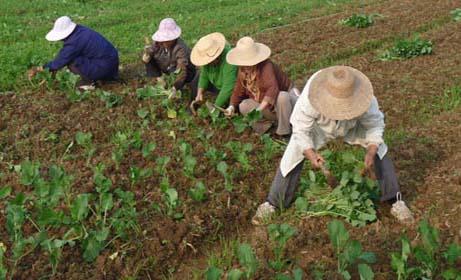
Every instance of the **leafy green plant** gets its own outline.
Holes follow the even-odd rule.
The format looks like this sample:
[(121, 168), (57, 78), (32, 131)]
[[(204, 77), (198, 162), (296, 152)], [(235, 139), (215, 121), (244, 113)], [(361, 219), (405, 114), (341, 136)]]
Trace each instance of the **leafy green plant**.
[(220, 150), (215, 147), (210, 147), (206, 150), (205, 155), (208, 159), (209, 157), (210, 163), (210, 165), (213, 166), (217, 165), (220, 161), (222, 161), (226, 159), (227, 155), (226, 153)]
[(384, 61), (400, 59), (407, 59), (418, 56), (431, 54), (433, 51), (433, 44), (431, 41), (425, 40), (419, 37), (420, 36), (416, 36), (412, 39), (402, 40), (397, 41), (392, 48), (379, 55), (379, 58)]
[(171, 159), (169, 156), (164, 156), (162, 157), (158, 157), (155, 162), (156, 162), (156, 166), (155, 169), (158, 174), (163, 177), (167, 177), (167, 172), (166, 168)]
[(273, 140), (272, 137), (271, 138), (269, 134), (263, 134), (260, 139), (264, 145), (263, 148), (258, 155), (260, 162), (270, 162), (271, 160), (276, 154), (281, 152), (281, 145)]
[(226, 143), (225, 142), (224, 146), (231, 151), (234, 157), (242, 166), (243, 171), (246, 173), (249, 171), (253, 170), (253, 166), (251, 165), (249, 160), (248, 153), (252, 151), (254, 146), (250, 143), (243, 143), (236, 141), (231, 141)]
[(360, 28), (364, 28), (370, 26), (374, 23), (374, 15), (360, 14), (352, 14), (352, 15), (345, 19), (339, 21), (339, 24), (345, 26)]
[(299, 268), (297, 268), (293, 270), (293, 278), (290, 277), (290, 276), (283, 274), (278, 274), (275, 279), (278, 280), (302, 280), (303, 278), (303, 271)]
[(246, 128), (251, 127), (258, 121), (262, 118), (262, 113), (258, 110), (253, 110), (246, 115), (238, 115), (232, 118), (232, 122), (237, 133), (242, 133)]
[(190, 188), (188, 191), (189, 196), (195, 201), (198, 202), (203, 202), (206, 198), (206, 188), (202, 181), (198, 181), (195, 185), (195, 187), (194, 188)]
[(169, 187), (171, 188), (167, 188), (164, 192), (163, 198), (165, 203), (167, 207), (167, 215), (172, 217), (175, 219), (180, 219), (184, 216), (182, 215), (184, 214), (176, 212), (176, 209), (180, 207), (181, 202), (179, 198), (177, 190), (175, 188)]
[[(461, 270), (454, 267), (456, 260), (461, 258), (461, 246), (458, 244), (450, 244), (443, 253), (440, 248), (438, 233), (437, 229), (430, 226), (427, 220), (423, 220), (418, 227), (418, 231), (421, 238), (421, 243), (412, 247), (406, 235), (403, 235), (401, 239), (402, 247), (401, 253), (393, 252), (391, 255), (391, 267), (397, 274), (399, 280), (414, 279), (442, 279), (461, 279)], [(442, 264), (445, 264), (446, 269), (442, 271)], [(413, 266), (410, 266), (410, 257), (412, 261)], [(445, 261), (440, 260), (443, 257)]]
[(280, 225), (272, 224), (268, 226), (268, 231), (271, 238), (274, 243), (272, 247), (275, 259), (269, 262), (269, 266), (275, 270), (279, 271), (284, 267), (287, 262), (284, 258), (284, 251), (288, 241), (297, 233), (297, 228), (285, 223)]
[(461, 8), (457, 8), (457, 9), (451, 11), (450, 13), (452, 17), (453, 21), (454, 21), (458, 22), (461, 21)]
[(92, 92), (88, 91), (72, 90), (68, 90), (70, 91), (67, 91), (67, 97), (71, 103), (77, 103), (85, 100), (89, 98)]
[[(357, 240), (351, 240), (349, 234), (344, 225), (341, 221), (335, 220), (328, 223), (328, 231), (334, 249), (335, 249), (338, 260), (337, 261), (337, 271), (343, 278), (348, 280), (352, 278), (348, 270), (349, 267), (361, 260), (367, 263), (376, 263), (376, 258), (374, 254), (370, 252), (364, 252), (361, 243)], [(369, 266), (364, 263), (358, 264), (358, 271), (361, 279), (367, 280), (374, 279), (374, 274)]]
[[(55, 76), (55, 79), (58, 81), (60, 90), (65, 91), (74, 91), (78, 80), (80, 79), (79, 75), (77, 75), (67, 71), (58, 71)], [(50, 71), (45, 71), (48, 72)]]
[(441, 105), (442, 110), (447, 111), (453, 111), (457, 109), (461, 104), (461, 87), (457, 86), (452, 87), (444, 90), (443, 95), (440, 99)]
[(6, 251), (6, 247), (1, 241), (0, 244), (0, 279), (6, 279), (7, 272), (8, 272), (7, 268), (4, 263), (4, 255)]
[(122, 104), (123, 100), (122, 96), (117, 94), (118, 93), (114, 93), (101, 90), (96, 90), (96, 94), (101, 100), (101, 101), (105, 102), (106, 106), (106, 108), (111, 108)]
[(217, 168), (218, 172), (222, 174), (225, 180), (225, 189), (228, 191), (232, 191), (233, 188), (232, 183), (232, 172), (231, 174), (228, 170), (228, 166), (225, 161), (221, 161), (217, 166)]
[(129, 178), (131, 182), (131, 187), (133, 187), (137, 184), (142, 180), (146, 179), (152, 175), (152, 169), (148, 168), (146, 169), (142, 169), (136, 166), (131, 166), (130, 169)]
[(141, 149), (142, 155), (145, 159), (146, 158), (152, 155), (152, 152), (156, 149), (156, 145), (155, 142), (147, 142), (149, 143), (144, 143), (142, 146), (142, 151)]
[(170, 91), (165, 89), (163, 85), (157, 84), (154, 86), (147, 86), (136, 90), (136, 95), (138, 99), (147, 99), (159, 97), (167, 97), (170, 93)]
[(180, 141), (179, 142), (179, 147), (181, 152), (183, 164), (183, 171), (186, 176), (190, 178), (194, 178), (194, 171), (195, 167), (197, 164), (197, 160), (192, 154), (192, 145), (182, 140)]
[(114, 206), (115, 210), (114, 214), (110, 217), (110, 224), (111, 226), (119, 237), (124, 240), (127, 240), (129, 235), (130, 229), (138, 232), (140, 231), (138, 223), (138, 216), (136, 208), (136, 201), (133, 193), (129, 191), (124, 191), (118, 188), (114, 191), (118, 199)]
[(238, 252), (238, 256), (241, 266), (246, 269), (243, 271), (239, 269), (232, 269), (228, 275), (228, 279), (237, 280), (244, 276), (247, 279), (251, 279), (257, 271), (259, 263), (250, 245), (246, 243), (244, 243), (239, 246)]
[(84, 133), (80, 131), (76, 133), (75, 138), (77, 144), (81, 146), (85, 149), (87, 159), (86, 163), (88, 167), (90, 162), (92, 156), (93, 156), (96, 151), (96, 147), (92, 144), (93, 136), (91, 132), (85, 133)]

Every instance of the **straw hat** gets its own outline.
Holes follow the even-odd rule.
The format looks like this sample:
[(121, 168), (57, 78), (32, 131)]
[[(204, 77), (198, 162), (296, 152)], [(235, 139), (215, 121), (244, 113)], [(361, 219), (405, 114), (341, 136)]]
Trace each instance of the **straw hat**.
[(160, 22), (158, 30), (153, 34), (152, 39), (155, 41), (160, 42), (171, 41), (176, 39), (180, 37), (181, 33), (181, 29), (172, 18), (165, 18)]
[(236, 47), (230, 50), (227, 55), (227, 62), (230, 64), (240, 66), (252, 66), (257, 64), (269, 58), (271, 51), (269, 47), (261, 43), (256, 43), (252, 38), (248, 37), (242, 37), (237, 43)]
[(225, 37), (222, 33), (216, 32), (207, 35), (199, 39), (199, 40), (195, 45), (192, 50), (191, 55), (191, 61), (194, 65), (199, 66), (203, 66), (208, 64), (217, 58), (223, 51), (226, 43)]
[(350, 120), (358, 117), (367, 111), (371, 103), (373, 95), (373, 87), (368, 77), (358, 70), (347, 66), (334, 66), (322, 70), (314, 77), (310, 84), (308, 96), (310, 102), (315, 109), (321, 114), (329, 119), (338, 120)]
[(45, 38), (49, 41), (57, 41), (62, 40), (69, 36), (74, 30), (76, 28), (77, 24), (73, 22), (72, 21), (68, 16), (62, 16), (55, 21), (53, 29), (49, 32), (47, 34)]

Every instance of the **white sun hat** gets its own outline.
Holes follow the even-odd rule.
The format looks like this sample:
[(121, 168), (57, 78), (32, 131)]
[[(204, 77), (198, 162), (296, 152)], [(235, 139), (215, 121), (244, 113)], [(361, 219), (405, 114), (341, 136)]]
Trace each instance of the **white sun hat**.
[(158, 30), (153, 34), (152, 39), (155, 41), (160, 42), (171, 41), (176, 39), (180, 37), (181, 33), (181, 29), (172, 18), (165, 18), (160, 22)]
[(58, 41), (64, 39), (70, 35), (74, 30), (76, 28), (77, 24), (72, 21), (68, 16), (62, 16), (55, 21), (53, 29), (46, 35), (46, 39), (49, 41)]
[(206, 35), (200, 39), (193, 48), (191, 54), (191, 61), (194, 65), (199, 66), (207, 65), (217, 58), (223, 51), (226, 43), (225, 37), (222, 33), (217, 32)]
[(243, 37), (237, 42), (236, 47), (230, 50), (227, 54), (226, 58), (228, 63), (233, 65), (242, 66), (253, 66), (269, 58), (271, 51), (269, 47), (261, 43), (257, 43), (250, 37)]

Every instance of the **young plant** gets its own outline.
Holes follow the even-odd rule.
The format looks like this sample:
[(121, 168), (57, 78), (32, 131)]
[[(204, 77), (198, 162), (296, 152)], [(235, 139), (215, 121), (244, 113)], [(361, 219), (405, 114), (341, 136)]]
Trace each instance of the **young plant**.
[(281, 145), (273, 140), (272, 137), (271, 138), (269, 134), (265, 134), (261, 136), (261, 140), (264, 145), (262, 150), (261, 151), (258, 156), (261, 163), (262, 162), (270, 162), (271, 159), (278, 153), (280, 153), (281, 149)]
[(250, 143), (246, 143), (242, 144), (241, 142), (235, 141), (231, 141), (226, 143), (225, 142), (224, 146), (231, 151), (234, 157), (242, 166), (244, 173), (246, 173), (249, 171), (253, 170), (253, 166), (251, 165), (249, 160), (248, 153), (252, 151), (254, 146)]
[(297, 229), (289, 224), (282, 224), (280, 225), (272, 224), (268, 226), (268, 231), (271, 238), (273, 242), (273, 251), (275, 259), (269, 262), (269, 266), (273, 269), (279, 271), (284, 267), (287, 262), (284, 258), (284, 251), (288, 241), (290, 239), (297, 233)]
[(147, 158), (151, 156), (153, 151), (156, 149), (156, 145), (155, 142), (147, 142), (149, 143), (144, 143), (142, 146), (142, 150), (141, 150), (143, 158)]
[(136, 166), (131, 166), (130, 169), (129, 178), (131, 182), (131, 187), (133, 187), (139, 182), (142, 180), (149, 178), (152, 174), (152, 169), (148, 168), (146, 169), (142, 169)]
[(232, 279), (237, 280), (242, 278), (240, 277), (245, 277), (246, 279), (250, 279), (254, 276), (257, 271), (259, 264), (255, 254), (252, 249), (250, 245), (246, 243), (244, 243), (239, 246), (238, 252), (238, 256), (239, 260), (241, 266), (246, 269), (243, 271), (239, 269), (232, 269), (228, 275), (228, 279)]
[(345, 19), (339, 21), (339, 24), (345, 26), (360, 28), (364, 28), (370, 26), (374, 23), (374, 15), (360, 14), (354, 14), (349, 17)]
[(206, 198), (206, 188), (204, 184), (200, 181), (199, 181), (196, 183), (194, 188), (190, 188), (188, 191), (189, 196), (195, 201), (198, 202), (203, 202)]
[[(59, 82), (59, 86), (60, 90), (65, 91), (74, 91), (78, 80), (79, 80), (79, 76), (74, 74), (67, 71), (58, 71), (55, 77), (58, 82)], [(50, 71), (45, 71), (48, 72)]]
[(94, 154), (96, 151), (96, 147), (92, 144), (93, 136), (91, 132), (85, 133), (79, 131), (78, 133), (77, 131), (75, 138), (78, 145), (82, 146), (85, 150), (86, 155), (87, 159), (86, 161), (86, 165), (89, 166), (91, 158)]
[(384, 61), (395, 60), (399, 59), (403, 60), (404, 59), (409, 59), (418, 56), (431, 54), (433, 51), (433, 46), (432, 42), (422, 39), (418, 36), (416, 36), (412, 39), (404, 40), (398, 40), (392, 48), (379, 55), (379, 58)]
[(136, 201), (132, 192), (128, 191), (124, 191), (120, 189), (116, 189), (115, 193), (118, 199), (114, 207), (116, 209), (114, 213), (110, 219), (110, 225), (114, 230), (118, 237), (119, 237), (123, 240), (128, 240), (130, 229), (138, 232), (140, 231), (138, 223), (138, 215), (136, 209)]
[(1, 241), (0, 244), (0, 279), (6, 279), (7, 272), (8, 272), (7, 268), (4, 263), (4, 255), (6, 251), (6, 247)]
[(119, 169), (122, 160), (125, 153), (129, 148), (130, 144), (129, 135), (123, 132), (119, 131), (113, 136), (112, 142), (117, 146), (116, 150), (112, 152), (112, 159), (115, 163), (116, 167), (116, 169)]
[(155, 169), (158, 174), (163, 177), (167, 177), (167, 172), (166, 168), (171, 159), (169, 156), (166, 156), (162, 157), (158, 157), (156, 160), (156, 165)]
[[(335, 249), (338, 260), (337, 261), (337, 273), (347, 280), (351, 280), (351, 276), (348, 269), (359, 261), (363, 261), (367, 263), (376, 263), (376, 258), (374, 253), (363, 251), (361, 243), (357, 240), (350, 240), (349, 232), (346, 229), (343, 223), (335, 219), (328, 224), (328, 231), (334, 249)], [(374, 274), (371, 269), (367, 264), (362, 263), (358, 265), (358, 271), (361, 279), (368, 280), (374, 279)]]
[(89, 91), (82, 91), (84, 92), (77, 90), (70, 90), (68, 91), (67, 92), (67, 97), (69, 100), (69, 101), (73, 103), (77, 103), (85, 100), (89, 98), (91, 94), (91, 92)]
[(100, 100), (106, 103), (106, 108), (111, 108), (122, 104), (123, 98), (122, 100), (122, 96), (115, 93), (113, 93), (101, 90), (97, 90), (96, 93), (97, 96), (99, 96)]
[(163, 198), (165, 203), (167, 207), (167, 215), (174, 218), (175, 219), (180, 219), (184, 216), (182, 215), (184, 214), (176, 212), (176, 209), (180, 206), (181, 202), (178, 195), (177, 190), (174, 188), (170, 187), (170, 188), (165, 189)]
[(181, 140), (179, 146), (183, 160), (183, 171), (186, 176), (190, 178), (194, 178), (194, 170), (197, 163), (197, 159), (192, 155), (192, 145), (186, 142)]
[(217, 166), (217, 171), (221, 173), (223, 176), (225, 180), (225, 189), (230, 192), (233, 188), (232, 183), (232, 175), (229, 171), (228, 173), (228, 166), (225, 161), (221, 161)]
[(451, 11), (450, 13), (452, 17), (452, 20), (456, 22), (457, 22), (461, 21), (461, 8), (457, 8), (457, 9)]
[(215, 147), (210, 147), (206, 150), (205, 155), (210, 161), (210, 165), (214, 166), (218, 164), (221, 161), (225, 160), (227, 156), (228, 155), (224, 152), (220, 150)]

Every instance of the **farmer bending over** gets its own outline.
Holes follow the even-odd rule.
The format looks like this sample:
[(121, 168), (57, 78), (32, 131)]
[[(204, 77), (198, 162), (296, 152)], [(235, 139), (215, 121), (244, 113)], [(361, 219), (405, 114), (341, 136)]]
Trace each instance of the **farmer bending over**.
[(106, 80), (112, 80), (117, 79), (119, 62), (118, 53), (115, 47), (100, 34), (84, 26), (76, 24), (67, 15), (59, 18), (55, 21), (53, 29), (45, 36), (48, 41), (63, 41), (64, 45), (55, 59), (43, 66), (34, 67), (27, 72), (30, 79), (37, 73), (47, 69), (54, 72), (66, 66), (75, 74), (79, 75), (81, 79), (77, 84), (77, 88), (84, 90), (89, 90), (94, 89), (95, 81)]
[(264, 133), (272, 126), (272, 122), (278, 120), (278, 126), (276, 132), (277, 135), (284, 136), (291, 134), (291, 128), (289, 120), (300, 91), (295, 88), (293, 83), (281, 69), (269, 59), (271, 52), (270, 48), (263, 44), (254, 42), (252, 38), (248, 37), (243, 37), (237, 43), (236, 47), (230, 50), (227, 55), (227, 60), (230, 64), (239, 66), (237, 80), (230, 101), (230, 105), (226, 110), (225, 114), (229, 116), (234, 114), (237, 108), (243, 116), (254, 110), (261, 111), (264, 119), (258, 122), (253, 128), (258, 133)]
[(392, 205), (391, 212), (400, 222), (409, 223), (413, 221), (412, 213), (401, 199), (400, 190), (393, 164), (387, 153), (387, 147), (383, 141), (384, 123), (384, 115), (379, 109), (377, 100), (373, 94), (373, 89), (370, 80), (361, 72), (353, 68), (345, 66), (334, 66), (318, 71), (309, 79), (294, 109), (291, 119), (293, 134), (285, 151), (273, 182), (266, 202), (260, 205), (251, 222), (255, 225), (261, 225), (275, 210), (277, 206), (289, 207), (294, 198), (302, 170), (304, 159), (308, 159), (313, 167), (317, 169), (323, 165), (325, 159), (315, 151), (331, 140), (338, 137), (343, 137), (344, 141), (350, 144), (357, 144), (366, 148), (367, 152), (364, 160), (366, 168), (374, 168), (381, 193), (381, 202), (398, 200)]
[(148, 77), (154, 77), (157, 81), (161, 82), (162, 73), (169, 75), (175, 72), (179, 71), (178, 75), (174, 83), (169, 96), (170, 99), (176, 97), (176, 91), (182, 89), (186, 83), (192, 82), (196, 74), (196, 71), (194, 65), (190, 63), (190, 50), (180, 37), (181, 33), (181, 29), (172, 18), (165, 18), (160, 22), (158, 30), (153, 34), (152, 38), (153, 42), (145, 46), (144, 53), (142, 59), (146, 66), (146, 72)]
[(218, 32), (207, 35), (201, 38), (196, 44), (192, 50), (191, 55), (191, 60), (193, 64), (200, 67), (200, 75), (198, 83), (198, 90), (192, 90), (191, 98), (191, 102), (195, 99), (196, 101), (201, 102), (203, 101), (203, 93), (207, 90), (213, 93), (217, 94), (215, 105), (221, 107), (227, 107), (237, 78), (238, 67), (234, 65), (230, 65), (226, 60), (226, 56), (231, 48), (229, 44), (227, 44), (224, 35)]

